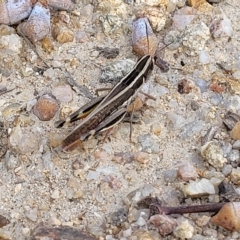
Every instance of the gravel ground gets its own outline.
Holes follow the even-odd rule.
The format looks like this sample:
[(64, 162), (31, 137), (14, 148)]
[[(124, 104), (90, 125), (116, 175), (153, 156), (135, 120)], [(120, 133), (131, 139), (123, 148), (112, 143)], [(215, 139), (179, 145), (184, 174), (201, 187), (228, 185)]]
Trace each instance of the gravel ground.
[[(229, 133), (223, 126), (222, 120), (228, 110), (240, 114), (240, 101), (238, 87), (240, 79), (239, 32), (240, 7), (237, 0), (224, 0), (212, 5), (211, 12), (207, 9), (194, 14), (185, 15), (196, 17), (183, 31), (184, 22), (178, 28), (171, 23), (181, 7), (185, 6), (185, 1), (168, 1), (172, 4), (165, 5), (167, 1), (144, 1), (149, 4), (156, 2), (162, 3), (161, 7), (153, 7), (162, 10), (166, 19), (165, 26), (159, 31), (153, 30), (158, 39), (162, 43), (171, 30), (184, 33), (178, 46), (170, 46), (161, 51), (163, 57), (169, 64), (170, 70), (164, 73), (155, 66), (148, 80), (149, 92), (157, 101), (148, 100), (137, 114), (139, 122), (133, 125), (132, 143), (129, 139), (129, 123), (125, 122), (119, 124), (104, 142), (104, 135), (99, 135), (84, 142), (82, 146), (71, 152), (65, 153), (53, 149), (75, 127), (71, 124), (58, 129), (54, 128), (54, 122), (77, 109), (93, 97), (97, 88), (112, 87), (112, 82), (100, 83), (102, 69), (119, 60), (129, 59), (136, 62), (138, 57), (132, 52), (131, 27), (137, 11), (147, 9), (142, 0), (133, 4), (120, 1), (86, 1), (77, 2), (74, 12), (56, 12), (51, 15), (52, 28), (60, 27), (67, 42), (63, 43), (55, 38), (49, 38), (46, 44), (39, 42), (33, 48), (24, 38), (9, 34), (16, 45), (16, 50), (10, 45), (3, 44), (3, 33), (0, 33), (1, 56), (0, 75), (0, 84), (10, 91), (0, 95), (1, 148), (0, 175), (0, 214), (10, 219), (10, 224), (1, 229), (0, 239), (26, 239), (32, 234), (31, 230), (40, 222), (55, 225), (73, 226), (102, 239), (179, 239), (177, 233), (173, 233), (166, 237), (160, 237), (152, 224), (129, 220), (132, 209), (131, 204), (139, 198), (133, 199), (128, 194), (145, 185), (145, 190), (138, 190), (144, 195), (158, 196), (165, 205), (180, 205), (184, 195), (179, 189), (179, 182), (185, 182), (177, 177), (178, 164), (185, 162), (191, 163), (199, 170), (213, 170), (222, 173), (226, 164), (236, 167), (239, 160), (239, 149), (233, 152), (232, 147), (236, 139), (230, 138)], [(226, 231), (209, 222), (200, 227), (196, 222), (203, 214), (176, 216), (179, 222), (186, 220), (193, 226), (193, 235), (188, 239), (240, 239), (239, 232)], [(212, 166), (200, 156), (201, 140), (212, 125), (218, 129), (214, 139), (220, 145), (227, 162), (222, 166)], [(60, 107), (54, 117), (47, 121), (41, 121), (32, 109), (39, 97), (45, 94), (57, 96), (57, 103)], [(113, 59), (106, 59), (95, 47), (119, 48), (119, 55)], [(127, 210), (128, 220), (118, 225), (111, 218), (112, 214), (123, 207)], [(116, 17), (111, 26), (111, 31), (103, 27), (109, 13)], [(207, 197), (203, 200), (196, 199), (192, 200), (190, 195), (186, 203), (215, 202), (215, 198)], [(70, 79), (77, 85), (69, 87)], [(182, 85), (188, 87), (180, 94)], [(225, 179), (232, 179), (229, 172)], [(48, 64), (47, 70), (41, 58)], [(136, 237), (146, 234), (146, 238)], [(225, 19), (221, 26), (220, 19)], [(222, 70), (217, 63), (222, 64)], [(206, 212), (205, 216), (212, 216)]]

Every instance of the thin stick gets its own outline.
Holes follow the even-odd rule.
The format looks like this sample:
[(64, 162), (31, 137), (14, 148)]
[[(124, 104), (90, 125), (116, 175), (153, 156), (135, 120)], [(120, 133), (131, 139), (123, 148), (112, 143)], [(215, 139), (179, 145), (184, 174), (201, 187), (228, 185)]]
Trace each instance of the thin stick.
[(163, 206), (157, 203), (150, 204), (150, 207), (151, 215), (159, 214), (163, 214), (167, 215), (172, 214), (180, 214), (189, 213), (208, 212), (216, 212), (220, 210), (224, 204), (227, 204), (224, 202), (221, 203), (207, 204), (200, 205), (186, 206), (173, 207)]

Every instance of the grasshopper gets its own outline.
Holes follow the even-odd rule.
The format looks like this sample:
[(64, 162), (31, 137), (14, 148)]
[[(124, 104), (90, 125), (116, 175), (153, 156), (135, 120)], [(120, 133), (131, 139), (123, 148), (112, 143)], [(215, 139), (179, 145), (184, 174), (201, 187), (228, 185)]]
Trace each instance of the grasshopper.
[(80, 123), (63, 141), (61, 146), (63, 150), (67, 150), (74, 146), (76, 142), (80, 140), (84, 141), (86, 139), (90, 136), (110, 128), (117, 123), (121, 121), (127, 112), (127, 107), (122, 105), (127, 102), (130, 102), (144, 82), (145, 82), (149, 72), (153, 69), (154, 62), (152, 57), (149, 55), (145, 55), (139, 59), (132, 70), (123, 78), (121, 80), (106, 96), (95, 99), (90, 105), (86, 105), (81, 108), (77, 111), (71, 115), (66, 120), (58, 121), (56, 125), (60, 127), (66, 122), (70, 122), (74, 121), (78, 119), (84, 118)]
[[(157, 57), (153, 57), (148, 54), (141, 57), (137, 62), (132, 70), (124, 77), (120, 81), (116, 86), (112, 88), (110, 92), (106, 95), (95, 99), (88, 103), (82, 107), (77, 111), (69, 116), (66, 120), (61, 120), (55, 123), (57, 127), (61, 127), (66, 122), (71, 122), (75, 121), (79, 119), (83, 119), (77, 127), (63, 140), (62, 145), (63, 150), (67, 150), (75, 146), (75, 143), (79, 141), (79, 140), (83, 141), (89, 137), (99, 132), (101, 132), (111, 128), (122, 120), (125, 116), (127, 112), (128, 105), (132, 100), (135, 96), (138, 91), (147, 78), (148, 74), (153, 68), (156, 59), (156, 65), (163, 68), (166, 72), (168, 69), (166, 62), (157, 60)], [(145, 24), (148, 50), (149, 48), (148, 34), (153, 34), (152, 30), (148, 31), (150, 27), (149, 23), (144, 20), (143, 25), (141, 22), (141, 29)], [(132, 122), (133, 112), (132, 112), (130, 124)], [(135, 107), (133, 103), (133, 111)], [(130, 139), (131, 137), (131, 130), (130, 132)]]

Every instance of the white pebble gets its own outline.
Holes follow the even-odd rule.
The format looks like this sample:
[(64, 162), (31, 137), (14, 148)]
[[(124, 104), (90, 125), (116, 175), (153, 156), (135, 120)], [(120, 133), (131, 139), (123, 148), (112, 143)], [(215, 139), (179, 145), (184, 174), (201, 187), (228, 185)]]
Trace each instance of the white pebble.
[(210, 57), (208, 53), (204, 50), (202, 50), (199, 55), (199, 61), (203, 64), (208, 64), (210, 61)]
[(55, 189), (52, 194), (51, 197), (51, 198), (56, 199), (58, 199), (60, 197), (59, 192), (59, 190), (57, 189)]
[(146, 220), (142, 217), (140, 216), (137, 221), (136, 224), (137, 225), (141, 227), (145, 225), (146, 224)]

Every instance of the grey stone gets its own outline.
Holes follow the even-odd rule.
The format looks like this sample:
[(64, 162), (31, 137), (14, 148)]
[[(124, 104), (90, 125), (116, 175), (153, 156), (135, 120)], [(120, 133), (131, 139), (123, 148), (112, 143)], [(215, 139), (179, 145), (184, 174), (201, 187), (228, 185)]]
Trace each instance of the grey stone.
[(222, 100), (222, 96), (220, 94), (216, 93), (212, 93), (210, 97), (210, 102), (214, 105), (218, 106), (221, 102)]
[(152, 135), (150, 134), (144, 134), (139, 136), (138, 140), (142, 147), (142, 150), (145, 152), (151, 153), (155, 153), (156, 154), (160, 152), (160, 148), (158, 144), (159, 143), (156, 143), (152, 137)]
[(200, 89), (202, 93), (207, 91), (208, 89), (208, 84), (205, 80), (198, 78), (196, 79), (194, 79), (194, 81), (196, 84)]
[(222, 147), (224, 157), (225, 156), (231, 152), (232, 148), (232, 147), (231, 143), (227, 142), (226, 141)]
[(115, 211), (112, 215), (112, 221), (114, 225), (118, 226), (122, 223), (127, 220), (128, 215), (127, 214), (127, 210), (126, 208), (123, 208), (119, 209), (116, 213)]
[(233, 150), (227, 155), (227, 159), (232, 162), (238, 161), (240, 157), (239, 150)]
[(227, 164), (222, 168), (222, 174), (223, 172), (224, 176), (228, 176), (231, 172), (233, 167), (231, 166), (233, 165)]
[(163, 172), (163, 175), (165, 182), (173, 183), (172, 182), (176, 181), (177, 177), (177, 170), (173, 169), (174, 170), (168, 170)]
[(238, 140), (234, 142), (232, 146), (233, 149), (238, 149), (239, 151), (240, 147), (240, 140)]

